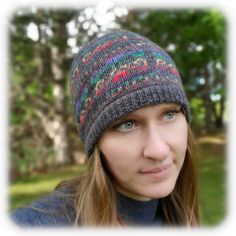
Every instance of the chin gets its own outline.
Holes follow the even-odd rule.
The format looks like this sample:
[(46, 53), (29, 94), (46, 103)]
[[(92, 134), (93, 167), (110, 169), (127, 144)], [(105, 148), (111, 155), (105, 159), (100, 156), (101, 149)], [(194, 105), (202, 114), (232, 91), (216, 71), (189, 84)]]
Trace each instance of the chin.
[(163, 198), (169, 195), (174, 190), (175, 184), (168, 184), (170, 185), (164, 184), (159, 184), (159, 185), (154, 187), (148, 191), (146, 192), (146, 196), (150, 198)]

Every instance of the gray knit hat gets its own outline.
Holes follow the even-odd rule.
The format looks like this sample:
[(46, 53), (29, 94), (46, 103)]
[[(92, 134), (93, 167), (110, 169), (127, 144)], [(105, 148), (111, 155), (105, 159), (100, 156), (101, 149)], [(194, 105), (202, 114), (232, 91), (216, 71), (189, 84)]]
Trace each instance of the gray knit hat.
[(82, 140), (85, 144), (87, 157), (91, 155), (96, 144), (103, 131), (114, 121), (118, 119), (122, 116), (139, 108), (148, 105), (162, 103), (177, 103), (181, 105), (188, 122), (190, 121), (190, 112), (188, 102), (182, 86), (181, 79), (174, 63), (168, 54), (160, 47), (146, 38), (133, 32), (125, 31), (116, 31), (95, 39), (88, 43), (79, 51), (72, 64), (70, 74), (70, 86), (75, 117), (79, 130), (79, 134)]

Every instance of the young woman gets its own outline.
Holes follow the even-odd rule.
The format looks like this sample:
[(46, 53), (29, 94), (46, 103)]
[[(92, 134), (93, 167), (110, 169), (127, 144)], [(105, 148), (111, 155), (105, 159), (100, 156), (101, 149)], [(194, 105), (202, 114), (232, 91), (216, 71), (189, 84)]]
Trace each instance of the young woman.
[(172, 59), (163, 49), (143, 36), (127, 31), (115, 31), (93, 40), (80, 49), (71, 66), (70, 85), (75, 117), (80, 137), (85, 144), (88, 163), (88, 168), (86, 173), (71, 180), (62, 182), (54, 192), (42, 199), (36, 201), (27, 207), (18, 209), (11, 214), (12, 219), (17, 223), (24, 226), (67, 226), (71, 225), (82, 226), (174, 225), (198, 226), (199, 220), (196, 169), (194, 155), (194, 140), (189, 126), (190, 118), (190, 112), (188, 102), (182, 86), (181, 78)]

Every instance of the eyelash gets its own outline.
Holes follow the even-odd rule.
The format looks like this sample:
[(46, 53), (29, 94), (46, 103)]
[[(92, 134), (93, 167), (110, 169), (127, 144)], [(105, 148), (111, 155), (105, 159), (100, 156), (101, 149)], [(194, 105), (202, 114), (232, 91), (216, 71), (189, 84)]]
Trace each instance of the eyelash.
[(134, 120), (130, 119), (128, 120), (122, 121), (122, 122), (117, 124), (112, 127), (112, 129), (116, 130), (122, 125), (126, 123), (131, 122), (135, 124), (137, 122)]
[(169, 113), (174, 113), (175, 115), (181, 112), (181, 108), (177, 109), (176, 109), (165, 112), (164, 115), (167, 115)]
[[(115, 126), (110, 127), (115, 130), (116, 130), (122, 125), (126, 123), (131, 122), (135, 124), (136, 123), (138, 123), (134, 120), (132, 119), (129, 119), (125, 120), (119, 123), (114, 125)], [(165, 116), (169, 113), (174, 113), (174, 115), (175, 115), (181, 112), (181, 108), (177, 109), (176, 107), (176, 109), (165, 111), (163, 116)]]

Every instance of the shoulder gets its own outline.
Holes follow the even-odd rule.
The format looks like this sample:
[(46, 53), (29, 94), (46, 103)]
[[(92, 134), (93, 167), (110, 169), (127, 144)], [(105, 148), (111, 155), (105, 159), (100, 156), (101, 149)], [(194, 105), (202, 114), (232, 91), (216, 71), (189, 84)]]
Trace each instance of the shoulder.
[(57, 190), (46, 196), (33, 202), (29, 205), (25, 207), (16, 209), (10, 213), (10, 218), (18, 225), (25, 227), (36, 226), (36, 227), (45, 226), (69, 226), (74, 224), (75, 218), (75, 214), (74, 203), (73, 199), (70, 194), (67, 193), (63, 190)]

